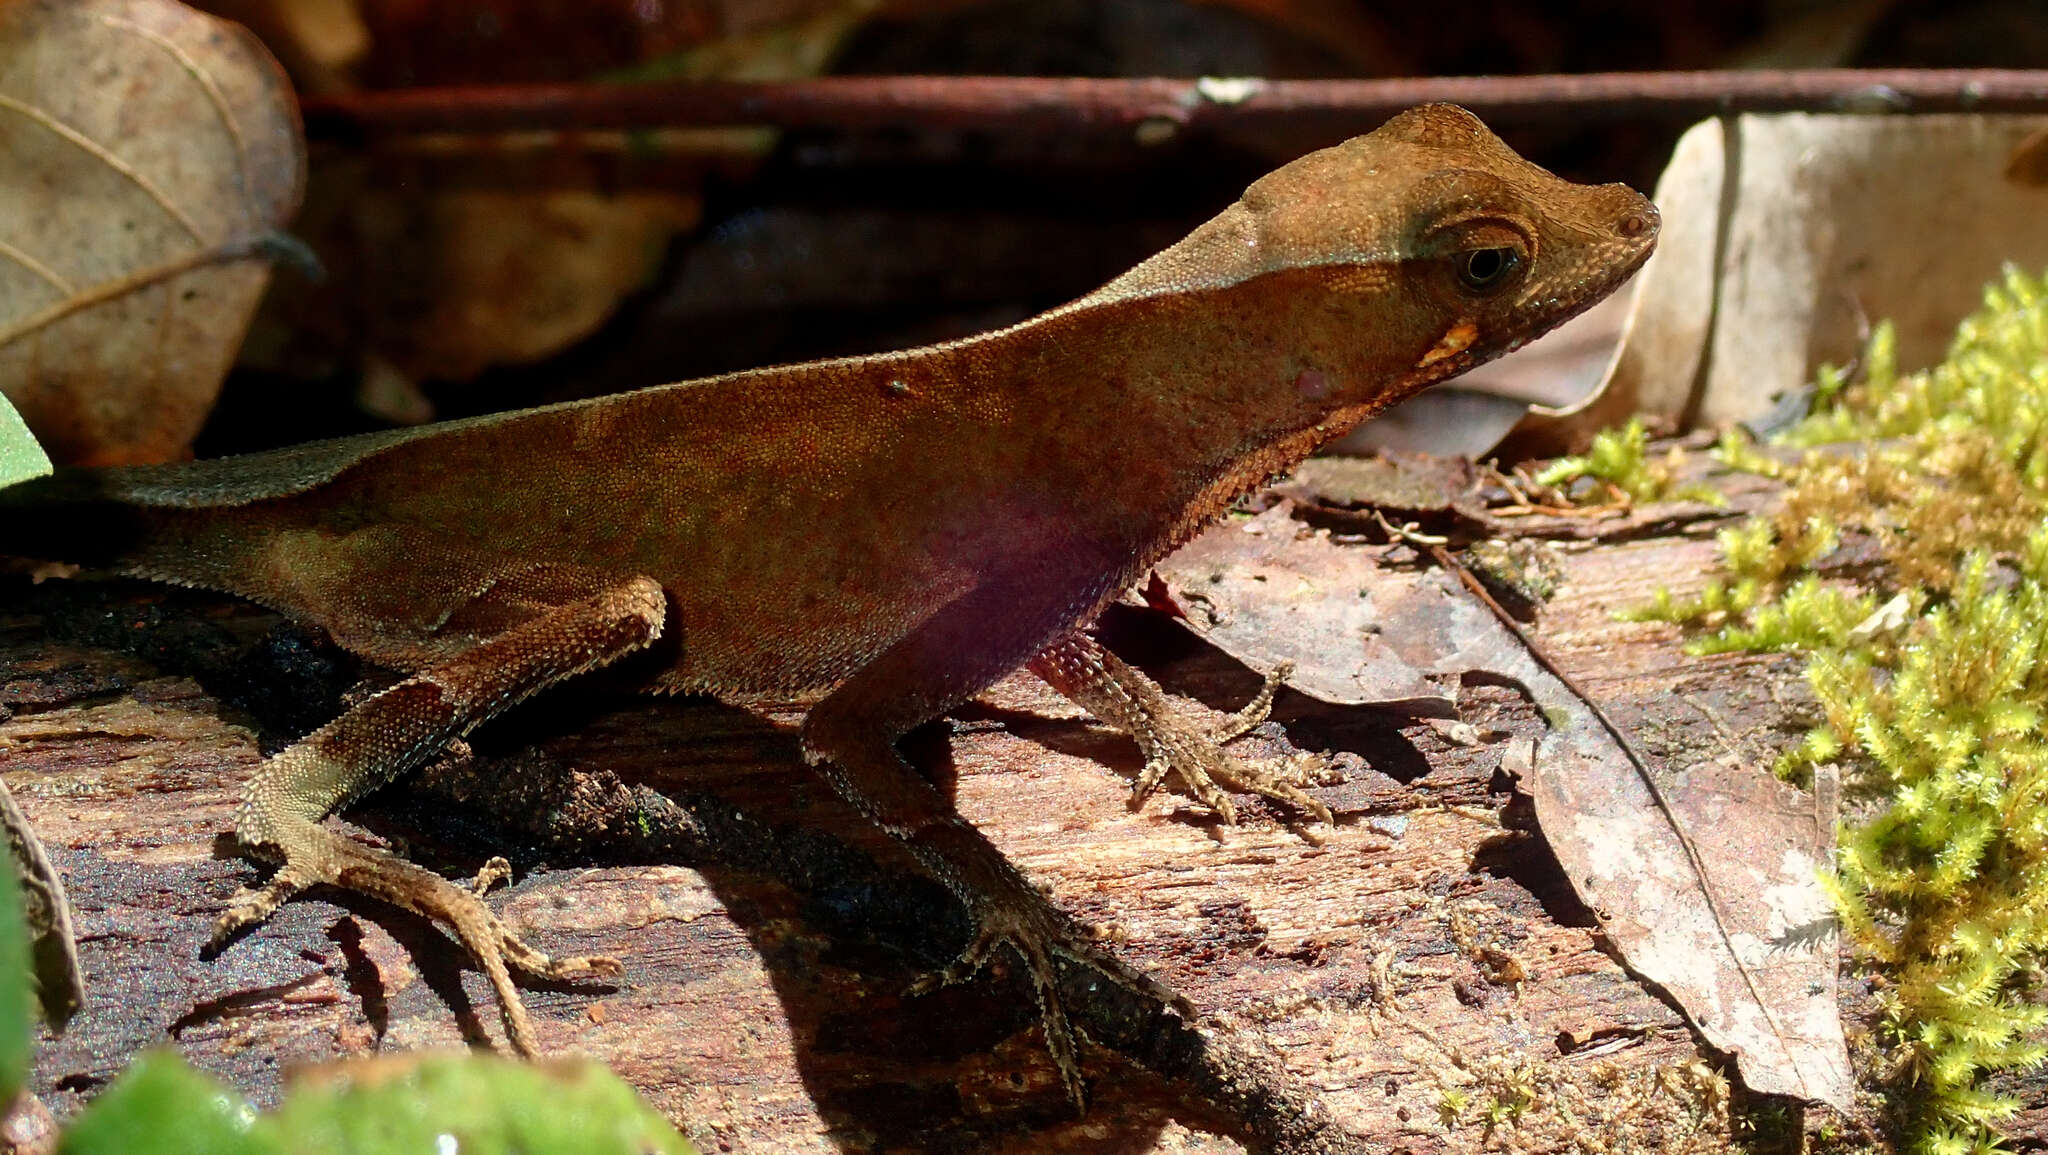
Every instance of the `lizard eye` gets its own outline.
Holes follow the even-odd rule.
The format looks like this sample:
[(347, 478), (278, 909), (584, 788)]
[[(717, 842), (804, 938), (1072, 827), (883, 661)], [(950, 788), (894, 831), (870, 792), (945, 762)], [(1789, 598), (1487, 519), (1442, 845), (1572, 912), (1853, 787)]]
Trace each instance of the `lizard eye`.
[(1457, 258), (1457, 274), (1460, 282), (1468, 291), (1478, 294), (1489, 294), (1499, 290), (1507, 284), (1521, 265), (1521, 257), (1515, 249), (1504, 247), (1491, 247), (1466, 251)]

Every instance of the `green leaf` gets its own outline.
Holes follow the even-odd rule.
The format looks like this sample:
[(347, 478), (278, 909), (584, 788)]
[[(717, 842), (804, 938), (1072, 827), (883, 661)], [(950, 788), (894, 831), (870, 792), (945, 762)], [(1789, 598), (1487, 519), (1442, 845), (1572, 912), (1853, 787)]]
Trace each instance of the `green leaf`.
[(158, 1155), (284, 1155), (286, 1148), (258, 1125), (254, 1111), (246, 1102), (210, 1078), (190, 1068), (174, 1052), (158, 1051), (143, 1055), (93, 1102), (64, 1133), (58, 1155), (131, 1155), (140, 1151)]
[(486, 1055), (427, 1054), (340, 1063), (314, 1069), (292, 1086), (284, 1104), (275, 1113), (258, 1117), (248, 1103), (167, 1051), (147, 1053), (99, 1097), (65, 1133), (58, 1155), (389, 1155), (455, 1151), (465, 1155), (696, 1155), (695, 1149), (625, 1083), (598, 1064), (580, 1060), (532, 1064)]
[(695, 1150), (660, 1115), (648, 1108), (628, 1085), (600, 1065), (584, 1061), (520, 1062), (487, 1055), (420, 1055), (391, 1060), (338, 1064), (319, 1072), (321, 1082), (296, 1086), (282, 1107), (262, 1123), (292, 1155), (397, 1155), (450, 1149), (466, 1155), (695, 1155)]
[(0, 487), (50, 473), (53, 465), (25, 424), (4, 395), (0, 395)]
[(31, 1051), (30, 1023), (32, 990), (28, 934), (12, 856), (0, 850), (0, 1109), (13, 1100), (27, 1074)]

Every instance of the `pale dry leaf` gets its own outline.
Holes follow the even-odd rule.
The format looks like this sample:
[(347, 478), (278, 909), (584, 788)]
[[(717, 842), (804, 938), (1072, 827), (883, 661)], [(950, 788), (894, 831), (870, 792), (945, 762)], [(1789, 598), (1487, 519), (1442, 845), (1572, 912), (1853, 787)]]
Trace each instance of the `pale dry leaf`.
[(2048, 183), (2030, 179), (2048, 122), (2040, 115), (1963, 115), (1904, 117), (1780, 114), (1703, 122), (1683, 136), (1655, 194), (1664, 224), (1656, 253), (1641, 274), (1637, 311), (1603, 389), (1565, 410), (1535, 410), (1517, 431), (1517, 445), (1532, 452), (1561, 451), (1638, 411), (1708, 428), (1769, 413), (1776, 397), (1803, 386), (1822, 363), (1847, 364), (1857, 357), (1870, 322), (1892, 320), (1901, 367), (1916, 368), (1942, 359), (1957, 315), (1967, 312), (2006, 262), (2035, 271), (2048, 266)]
[(76, 463), (137, 463), (184, 456), (214, 400), (269, 274), (260, 246), (296, 209), (303, 184), (304, 148), (289, 84), (260, 44), (243, 29), (166, 0), (13, 0), (0, 6), (0, 385), (55, 459)]
[(1628, 326), (1643, 277), (1639, 274), (1610, 296), (1525, 347), (1409, 399), (1359, 427), (1329, 452), (1358, 453), (1374, 449), (1404, 449), (1446, 456), (1485, 457), (1536, 408), (1570, 406), (1597, 392), (1613, 368), (1616, 351)]
[(1295, 521), (1284, 502), (1248, 521), (1215, 526), (1158, 567), (1196, 633), (1257, 669), (1295, 662), (1289, 686), (1318, 698), (1347, 703), (1399, 696), (1374, 684), (1431, 687), (1424, 674), (1446, 680), (1474, 672), (1515, 683), (1541, 708), (1551, 727), (1532, 749), (1517, 750), (1519, 777), (1535, 801), (1539, 825), (1575, 889), (1629, 968), (1667, 990), (1711, 1045), (1733, 1055), (1749, 1087), (1849, 1107), (1854, 1085), (1836, 1002), (1837, 930), (1818, 878), (1832, 841), (1834, 800), (1804, 795), (1753, 766), (1711, 761), (1681, 768), (1656, 784), (1588, 703), (1538, 661), (1522, 641), (1446, 572), (1386, 569), (1374, 550), (1339, 545)]

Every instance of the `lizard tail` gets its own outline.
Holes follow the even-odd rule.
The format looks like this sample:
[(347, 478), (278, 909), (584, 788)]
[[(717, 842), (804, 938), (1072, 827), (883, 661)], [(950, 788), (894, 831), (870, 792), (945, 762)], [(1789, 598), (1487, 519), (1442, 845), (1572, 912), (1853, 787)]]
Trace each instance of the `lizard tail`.
[(54, 474), (0, 489), (0, 556), (63, 562), (99, 569), (138, 573), (149, 568), (148, 561), (161, 552), (174, 515), (184, 511), (148, 509), (124, 500), (108, 485), (108, 472), (94, 469), (61, 469)]

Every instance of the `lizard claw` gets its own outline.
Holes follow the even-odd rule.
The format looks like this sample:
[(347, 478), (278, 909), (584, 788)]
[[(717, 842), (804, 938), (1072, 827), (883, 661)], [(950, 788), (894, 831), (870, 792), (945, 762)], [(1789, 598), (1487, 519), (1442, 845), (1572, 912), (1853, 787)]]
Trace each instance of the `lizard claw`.
[(999, 947), (1008, 946), (1021, 958), (1041, 1011), (1041, 1032), (1070, 1099), (1078, 1112), (1086, 1109), (1088, 1097), (1080, 1073), (1078, 1036), (1059, 995), (1057, 958), (1078, 964), (1134, 994), (1172, 1009), (1189, 1022), (1198, 1014), (1185, 997), (1123, 962), (1095, 948), (1081, 929), (1041, 902), (1029, 904), (992, 902), (979, 905), (976, 935), (948, 967), (921, 977), (907, 990), (910, 995), (924, 994), (973, 977)]
[(319, 880), (287, 867), (279, 869), (267, 883), (259, 887), (243, 887), (232, 896), (216, 922), (202, 951), (208, 955), (217, 954), (240, 932), (266, 922), (288, 899)]
[(1264, 795), (1309, 813), (1327, 823), (1333, 820), (1330, 811), (1283, 775), (1244, 763), (1223, 750), (1222, 745), (1246, 734), (1266, 720), (1278, 690), (1295, 668), (1284, 661), (1265, 676), (1261, 689), (1246, 706), (1212, 726), (1200, 727), (1182, 718), (1158, 685), (1083, 633), (1071, 632), (1058, 639), (1029, 663), (1032, 671), (1102, 721), (1133, 736), (1146, 760), (1131, 794), (1130, 807), (1136, 811), (1170, 772), (1177, 775), (1196, 798), (1216, 812), (1226, 826), (1236, 824), (1236, 812), (1224, 786)]
[(509, 864), (501, 857), (486, 862), (469, 885), (458, 884), (389, 854), (355, 844), (311, 823), (291, 827), (292, 850), (283, 852), (284, 864), (264, 887), (243, 889), (232, 898), (217, 922), (206, 949), (215, 953), (237, 932), (265, 921), (286, 901), (300, 891), (319, 884), (345, 886), (447, 924), (487, 976), (497, 996), (508, 1039), (517, 1053), (530, 1058), (539, 1053), (531, 1022), (509, 972), (515, 970), (537, 978), (559, 980), (623, 974), (622, 964), (607, 956), (552, 957), (528, 945), (500, 921), (480, 897), (484, 891), (509, 877)]
[(468, 885), (469, 891), (480, 897), (485, 895), (494, 887), (510, 880), (512, 871), (508, 860), (502, 856), (495, 856), (484, 862)]
[(1137, 810), (1170, 772), (1177, 774), (1197, 799), (1214, 810), (1225, 825), (1236, 825), (1235, 807), (1224, 788), (1229, 787), (1268, 797), (1309, 813), (1326, 824), (1334, 820), (1328, 808), (1283, 775), (1235, 757), (1223, 749), (1223, 745), (1250, 732), (1267, 719), (1276, 692), (1293, 671), (1293, 664), (1283, 662), (1267, 674), (1261, 689), (1251, 702), (1213, 727), (1202, 731), (1174, 717), (1158, 714), (1147, 715), (1132, 730), (1147, 760), (1131, 795), (1130, 807)]

